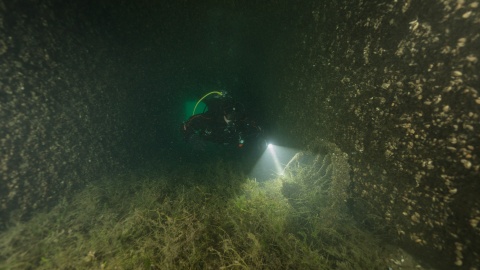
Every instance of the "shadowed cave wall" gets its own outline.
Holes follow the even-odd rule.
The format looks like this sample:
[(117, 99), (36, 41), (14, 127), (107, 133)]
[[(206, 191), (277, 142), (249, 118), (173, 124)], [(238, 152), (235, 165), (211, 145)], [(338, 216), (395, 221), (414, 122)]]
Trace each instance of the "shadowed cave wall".
[(120, 1), (114, 4), (88, 2), (63, 4), (55, 1), (0, 1), (0, 142), (1, 150), (0, 215), (4, 223), (9, 217), (20, 218), (33, 209), (44, 206), (86, 182), (107, 174), (115, 173), (151, 159), (167, 159), (179, 142), (176, 134), (184, 99), (196, 98), (213, 87), (225, 88), (253, 101), (250, 106), (266, 108), (256, 112), (267, 125), (273, 138), (287, 136), (286, 143), (312, 149), (319, 138), (333, 142), (348, 154), (351, 167), (350, 208), (359, 221), (369, 229), (385, 233), (390, 241), (396, 241), (417, 255), (448, 269), (455, 265), (468, 269), (480, 263), (478, 259), (480, 209), (478, 176), (479, 83), (478, 76), (479, 36), (475, 31), (480, 23), (478, 2), (448, 1), (346, 1), (293, 4), (266, 2), (261, 5), (241, 5), (237, 2), (193, 5), (186, 3), (155, 5), (147, 1), (132, 4)]
[(125, 59), (117, 58), (121, 48), (113, 46), (105, 35), (105, 28), (96, 29), (95, 25), (108, 25), (108, 21), (86, 3), (65, 5), (51, 1), (0, 1), (0, 150), (0, 225), (4, 225), (10, 215), (14, 219), (22, 218), (33, 209), (44, 206), (69, 192), (86, 181), (106, 172), (121, 168), (126, 152), (118, 146), (125, 138), (125, 96), (122, 64)]

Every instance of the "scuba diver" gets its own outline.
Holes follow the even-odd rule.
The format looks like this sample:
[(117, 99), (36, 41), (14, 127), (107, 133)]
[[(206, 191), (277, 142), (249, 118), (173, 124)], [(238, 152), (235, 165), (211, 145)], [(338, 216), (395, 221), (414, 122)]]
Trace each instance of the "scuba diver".
[[(198, 101), (194, 109), (193, 114), (190, 118), (182, 123), (181, 130), (186, 141), (202, 140), (225, 145), (234, 145), (239, 148), (243, 148), (246, 142), (253, 142), (254, 139), (261, 136), (262, 130), (255, 122), (248, 119), (245, 113), (244, 105), (236, 101), (225, 92), (219, 92), (215, 91), (207, 94)], [(207, 105), (203, 113), (195, 114), (196, 106), (202, 101)], [(205, 98), (212, 94), (216, 94), (213, 97)]]

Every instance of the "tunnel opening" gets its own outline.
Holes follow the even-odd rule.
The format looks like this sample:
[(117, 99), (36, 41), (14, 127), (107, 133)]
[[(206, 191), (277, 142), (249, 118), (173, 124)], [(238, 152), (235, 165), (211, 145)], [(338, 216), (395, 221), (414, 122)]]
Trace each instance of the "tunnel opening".
[[(348, 1), (291, 3), (280, 1), (242, 3), (238, 1), (116, 2), (11, 1), (0, 1), (0, 121), (1, 172), (0, 193), (0, 268), (32, 269), (73, 268), (131, 268), (170, 269), (195, 268), (418, 269), (476, 269), (480, 263), (478, 250), (480, 213), (478, 174), (479, 83), (478, 78), (479, 39), (474, 30), (479, 21), (478, 2), (452, 1), (400, 2), (396, 1), (352, 2)], [(184, 141), (181, 130), (192, 115), (191, 107), (209, 92), (228, 92), (261, 130), (261, 138), (254, 142), (225, 143)], [(197, 109), (205, 114), (210, 109), (206, 105)]]

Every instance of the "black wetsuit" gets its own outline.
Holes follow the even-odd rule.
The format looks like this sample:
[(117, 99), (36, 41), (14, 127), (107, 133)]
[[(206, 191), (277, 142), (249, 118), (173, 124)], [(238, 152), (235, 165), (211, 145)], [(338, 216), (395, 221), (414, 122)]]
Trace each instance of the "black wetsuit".
[[(182, 131), (186, 140), (189, 140), (193, 135), (197, 134), (203, 139), (218, 143), (231, 143), (237, 140), (235, 132), (235, 123), (237, 119), (235, 119), (229, 124), (225, 121), (225, 117), (230, 114), (236, 109), (236, 105), (232, 98), (226, 97), (214, 97), (204, 101), (208, 109), (206, 112), (191, 116), (187, 121), (183, 123)], [(238, 118), (238, 115), (234, 116)]]
[(246, 139), (249, 145), (262, 136), (262, 129), (253, 121), (249, 120), (246, 116), (244, 107), (241, 103), (235, 102), (232, 98), (223, 96), (218, 96), (204, 100), (204, 102), (207, 106), (208, 111), (194, 115), (184, 122), (181, 128), (186, 141), (194, 141), (198, 139), (226, 145), (235, 145), (242, 149)]

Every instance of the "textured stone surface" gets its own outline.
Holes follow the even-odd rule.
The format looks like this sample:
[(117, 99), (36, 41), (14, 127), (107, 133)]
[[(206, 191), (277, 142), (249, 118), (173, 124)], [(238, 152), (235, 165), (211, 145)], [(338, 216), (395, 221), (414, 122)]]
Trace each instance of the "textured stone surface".
[(61, 6), (53, 1), (0, 1), (0, 164), (0, 228), (10, 215), (16, 220), (22, 218), (31, 210), (45, 205), (66, 194), (80, 184), (93, 179), (99, 174), (116, 168), (123, 154), (122, 149), (112, 147), (122, 139), (122, 125), (119, 121), (122, 107), (125, 103), (125, 97), (118, 85), (118, 76), (113, 68), (116, 64), (115, 60), (103, 47), (108, 48), (107, 39), (101, 37), (101, 32), (85, 31), (93, 21), (77, 13), (84, 8), (80, 5)]
[(389, 231), (392, 238), (398, 240), (421, 257), (438, 263), (447, 269), (460, 265), (466, 269), (479, 265), (480, 230), (477, 223), (480, 219), (479, 130), (480, 101), (478, 94), (480, 83), (479, 78), (480, 36), (477, 30), (480, 25), (478, 1), (339, 1), (316, 5), (298, 20), (295, 37), (289, 48), (294, 52), (286, 57), (290, 66), (285, 69), (283, 79), (277, 84), (281, 92), (270, 109), (278, 114), (277, 123), (292, 137), (306, 145), (315, 138), (320, 137), (332, 141), (350, 155), (353, 182), (351, 192), (353, 208), (357, 217), (371, 228)]

